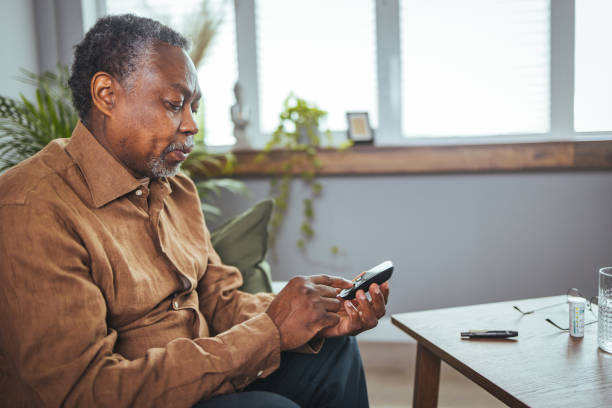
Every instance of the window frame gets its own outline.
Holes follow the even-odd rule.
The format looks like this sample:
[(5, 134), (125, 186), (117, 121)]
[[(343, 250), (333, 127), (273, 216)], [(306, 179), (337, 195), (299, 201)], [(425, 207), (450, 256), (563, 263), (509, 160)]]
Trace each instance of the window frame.
[[(574, 77), (575, 39), (575, 0), (550, 0), (550, 129), (548, 133), (480, 136), (462, 136), (407, 138), (402, 135), (401, 102), (401, 70), (400, 27), (400, 0), (375, 0), (377, 77), (379, 123), (375, 133), (375, 146), (438, 146), (487, 145), (555, 142), (612, 140), (612, 131), (578, 132), (574, 131)], [(252, 116), (247, 135), (254, 149), (262, 149), (270, 135), (261, 132), (260, 122), (256, 16), (257, 9), (256, 0), (234, 0), (236, 24), (236, 43), (238, 67), (238, 80), (241, 84), (245, 101), (250, 107)], [(346, 132), (334, 132), (334, 139), (343, 140)], [(227, 145), (218, 150), (227, 150)], [(97, 7), (103, 13), (104, 7)]]
[[(374, 0), (376, 14), (377, 74), (379, 124), (375, 132), (375, 146), (430, 146), (467, 145), (556, 142), (561, 141), (592, 141), (612, 139), (612, 131), (578, 132), (574, 131), (574, 81), (575, 33), (575, 0), (550, 0), (550, 95), (550, 129), (548, 133), (504, 135), (407, 138), (402, 135), (401, 100), (401, 89), (397, 84), (401, 84), (400, 11), (400, 0)], [(236, 27), (247, 26), (251, 29), (249, 40), (252, 52), (249, 59), (243, 58), (238, 60), (244, 62), (249, 80), (244, 81), (240, 67), (241, 81), (253, 97), (248, 100), (252, 107), (258, 105), (258, 84), (256, 79), (257, 69), (257, 57), (255, 0), (234, 0), (236, 8), (252, 7), (253, 12), (241, 15), (242, 21), (237, 16)], [(257, 133), (253, 137), (255, 147), (263, 146), (268, 135), (261, 134), (257, 125)], [(338, 132), (337, 136), (343, 136), (344, 132)]]

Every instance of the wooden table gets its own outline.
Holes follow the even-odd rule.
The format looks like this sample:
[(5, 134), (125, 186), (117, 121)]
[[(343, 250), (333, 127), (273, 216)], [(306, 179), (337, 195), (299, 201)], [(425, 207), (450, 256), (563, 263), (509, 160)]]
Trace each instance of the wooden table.
[[(440, 369), (440, 360), (444, 361), (509, 406), (519, 407), (612, 407), (612, 355), (599, 349), (597, 345), (597, 323), (585, 327), (584, 339), (575, 339), (546, 322), (544, 318), (550, 318), (562, 327), (568, 327), (568, 307), (563, 296), (549, 297), (416, 312), (392, 315), (392, 323), (418, 341), (413, 403), (414, 407), (437, 407)], [(519, 334), (517, 340), (460, 340), (460, 332), (474, 329), (499, 330), (517, 330)], [(511, 306), (517, 305), (524, 311), (555, 304), (559, 305), (539, 310), (532, 314), (523, 315)], [(586, 321), (592, 321), (596, 318), (587, 310)]]

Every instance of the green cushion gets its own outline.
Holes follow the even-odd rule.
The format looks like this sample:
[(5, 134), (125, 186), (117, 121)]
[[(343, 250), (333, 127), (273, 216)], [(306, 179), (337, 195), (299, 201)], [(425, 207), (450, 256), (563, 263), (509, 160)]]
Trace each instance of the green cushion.
[(271, 269), (269, 264), (267, 261), (263, 260), (252, 268), (248, 273), (243, 273), (244, 283), (240, 290), (250, 293), (268, 292), (272, 292), (271, 277)]
[(231, 218), (211, 233), (211, 240), (214, 248), (218, 253), (224, 264), (235, 266), (241, 271), (244, 283), (240, 290), (251, 293), (266, 292), (271, 292), (271, 283), (270, 266), (265, 260), (267, 250), (268, 236), (267, 228), (273, 208), (273, 200), (264, 200), (243, 213)]

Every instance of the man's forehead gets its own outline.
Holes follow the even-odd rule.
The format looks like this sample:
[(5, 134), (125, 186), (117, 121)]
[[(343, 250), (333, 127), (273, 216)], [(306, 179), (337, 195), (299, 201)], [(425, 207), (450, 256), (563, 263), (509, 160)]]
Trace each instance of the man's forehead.
[(197, 99), (201, 98), (201, 94), (200, 90), (199, 85), (196, 81), (196, 86), (193, 88), (189, 88), (182, 83), (178, 83), (177, 82), (170, 84), (169, 87), (176, 90), (181, 93), (189, 97), (194, 94)]
[(144, 67), (157, 77), (156, 80), (159, 86), (175, 89), (182, 93), (189, 94), (200, 94), (200, 89), (196, 70), (191, 60), (183, 49), (165, 44), (157, 46), (143, 62), (148, 66)]

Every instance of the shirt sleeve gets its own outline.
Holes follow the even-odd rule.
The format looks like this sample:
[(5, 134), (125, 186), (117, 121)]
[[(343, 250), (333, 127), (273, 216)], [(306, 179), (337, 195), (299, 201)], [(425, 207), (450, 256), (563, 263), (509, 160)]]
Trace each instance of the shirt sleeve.
[[(236, 267), (224, 265), (212, 245), (209, 231), (206, 229), (208, 259), (208, 263), (206, 272), (198, 284), (199, 304), (200, 310), (215, 333), (221, 333), (260, 314), (264, 314), (275, 295), (268, 293), (251, 294), (237, 290), (243, 283), (240, 271)], [(315, 339), (292, 351), (308, 354), (318, 353), (322, 347), (324, 339)]]
[(28, 401), (27, 406), (89, 406), (104, 407), (155, 406), (190, 407), (202, 399), (239, 390), (261, 375), (267, 375), (276, 369), (280, 363), (279, 336), (275, 325), (265, 313), (255, 313), (266, 300), (254, 301), (255, 310), (243, 313), (239, 324), (222, 328), (215, 337), (194, 339), (180, 338), (169, 342), (165, 348), (149, 349), (141, 359), (129, 360), (113, 351), (118, 338), (116, 330), (106, 324), (107, 309), (104, 295), (92, 278), (88, 251), (76, 233), (78, 229), (63, 217), (62, 210), (38, 202), (25, 205), (7, 205), (0, 207), (0, 306), (3, 316), (0, 320), (0, 394), (9, 401)]

